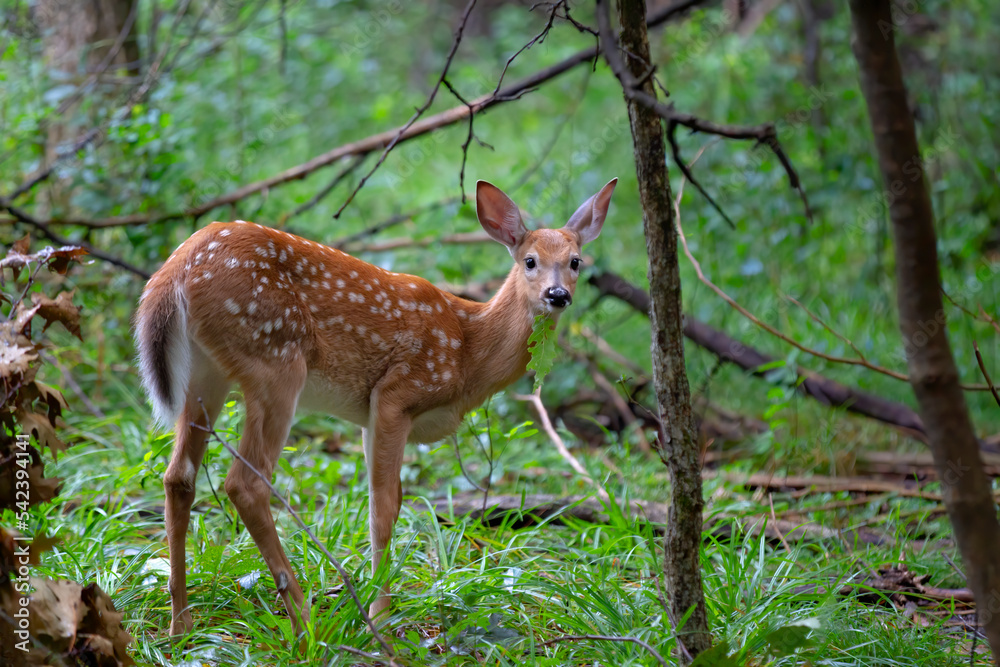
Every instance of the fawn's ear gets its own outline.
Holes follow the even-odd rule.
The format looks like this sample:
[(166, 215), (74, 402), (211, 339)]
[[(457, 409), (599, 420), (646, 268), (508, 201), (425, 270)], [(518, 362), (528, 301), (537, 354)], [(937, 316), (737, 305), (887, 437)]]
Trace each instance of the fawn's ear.
[(599, 235), (608, 211), (612, 194), (618, 181), (616, 177), (608, 183), (595, 195), (582, 204), (566, 223), (565, 227), (577, 233), (581, 239), (581, 246), (596, 239)]
[(527, 230), (521, 218), (518, 208), (508, 196), (498, 188), (488, 182), (480, 180), (477, 184), (477, 216), (484, 230), (495, 240), (505, 245), (513, 256), (513, 250), (527, 234)]

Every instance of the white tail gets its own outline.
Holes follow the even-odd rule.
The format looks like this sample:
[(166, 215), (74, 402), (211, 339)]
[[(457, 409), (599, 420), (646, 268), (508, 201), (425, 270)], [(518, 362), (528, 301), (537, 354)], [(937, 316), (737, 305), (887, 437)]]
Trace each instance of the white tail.
[[(613, 180), (578, 209), (562, 229), (527, 230), (514, 203), (498, 188), (481, 180), (477, 185), (477, 213), (484, 230), (507, 247), (515, 263), (499, 292), (487, 303), (471, 302), (442, 291), (422, 278), (386, 271), (335, 249), (252, 223), (212, 223), (186, 240), (146, 284), (136, 318), (136, 334), (143, 382), (160, 422), (176, 421), (176, 443), (164, 480), (166, 493), (165, 522), (170, 554), (171, 634), (185, 633), (193, 627), (186, 594), (185, 541), (197, 475), (207, 440), (203, 427), (214, 422), (233, 383), (240, 384), (246, 404), (246, 419), (239, 454), (270, 480), (298, 405), (347, 419), (362, 426), (370, 493), (370, 523), (373, 572), (387, 549), (401, 503), (400, 470), (405, 442), (433, 442), (455, 432), (464, 414), (523, 375), (528, 359), (527, 343), (535, 315), (547, 313), (554, 319), (571, 303), (579, 271), (581, 246), (598, 237), (617, 181)], [(268, 484), (238, 460), (226, 476), (225, 488), (261, 552), (296, 629), (308, 618), (308, 607), (277, 536), (270, 510)], [(390, 605), (386, 586), (369, 611), (374, 618)]]

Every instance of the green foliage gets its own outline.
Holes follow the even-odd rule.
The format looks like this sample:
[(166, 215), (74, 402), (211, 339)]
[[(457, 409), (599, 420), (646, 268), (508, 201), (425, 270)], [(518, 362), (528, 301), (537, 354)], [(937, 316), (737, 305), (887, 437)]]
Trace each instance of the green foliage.
[(534, 391), (539, 390), (556, 360), (558, 353), (557, 337), (555, 333), (556, 325), (547, 315), (541, 314), (534, 318), (532, 332), (528, 340), (528, 349), (531, 357), (526, 370), (535, 372), (534, 385)]

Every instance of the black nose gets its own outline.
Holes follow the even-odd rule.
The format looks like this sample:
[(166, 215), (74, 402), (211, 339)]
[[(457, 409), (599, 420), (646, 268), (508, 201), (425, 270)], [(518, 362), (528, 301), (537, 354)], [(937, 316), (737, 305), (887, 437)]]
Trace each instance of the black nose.
[(567, 289), (560, 287), (550, 287), (545, 291), (544, 298), (554, 307), (561, 308), (567, 306), (572, 302), (572, 297)]

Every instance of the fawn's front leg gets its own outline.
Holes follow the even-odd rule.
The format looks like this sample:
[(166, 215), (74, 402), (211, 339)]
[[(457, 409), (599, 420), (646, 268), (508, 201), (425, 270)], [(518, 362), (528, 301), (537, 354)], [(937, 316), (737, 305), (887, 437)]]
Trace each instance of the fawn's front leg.
[[(370, 528), (372, 554), (372, 572), (374, 576), (388, 548), (401, 505), (402, 492), (400, 474), (405, 444), (410, 430), (411, 419), (377, 391), (372, 393), (371, 412), (368, 428), (364, 429), (363, 437), (369, 482)], [(390, 588), (388, 580), (382, 587), (378, 596), (370, 606), (369, 615), (374, 619), (386, 612), (390, 604)]]

